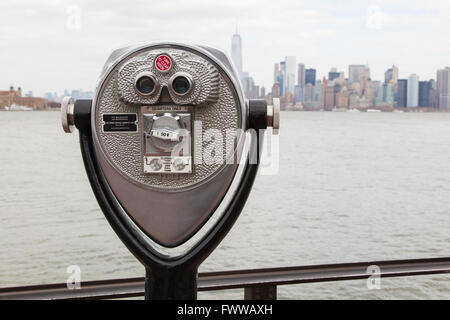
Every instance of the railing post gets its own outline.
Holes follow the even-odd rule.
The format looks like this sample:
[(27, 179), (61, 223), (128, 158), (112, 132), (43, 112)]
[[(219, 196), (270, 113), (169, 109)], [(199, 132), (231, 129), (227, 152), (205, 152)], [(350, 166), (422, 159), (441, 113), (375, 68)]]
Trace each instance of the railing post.
[(277, 298), (277, 286), (275, 285), (265, 285), (261, 286), (256, 286), (246, 287), (244, 290), (244, 299), (247, 300), (276, 300)]

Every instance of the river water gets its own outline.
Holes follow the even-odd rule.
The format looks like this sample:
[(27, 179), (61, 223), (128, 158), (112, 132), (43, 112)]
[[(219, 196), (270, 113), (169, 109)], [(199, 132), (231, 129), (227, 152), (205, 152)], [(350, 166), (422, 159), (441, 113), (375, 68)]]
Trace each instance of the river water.
[[(282, 112), (280, 138), (280, 165), (277, 175), (259, 175), (246, 207), (234, 228), (212, 255), (201, 266), (200, 271), (210, 271), (396, 259), (439, 257), (450, 256), (450, 114), (426, 113), (372, 113)], [(66, 282), (68, 265), (79, 265), (82, 280), (88, 280), (143, 276), (144, 270), (115, 235), (100, 211), (89, 185), (82, 162), (76, 134), (68, 135), (62, 131), (58, 112), (0, 112), (0, 287), (30, 284)], [(450, 275), (427, 276), (381, 279), (381, 289), (369, 290), (365, 280), (295, 285), (279, 287), (279, 299), (426, 299), (437, 298), (450, 299)], [(214, 292), (200, 292), (199, 299), (222, 298), (238, 299), (243, 297), (243, 289)]]

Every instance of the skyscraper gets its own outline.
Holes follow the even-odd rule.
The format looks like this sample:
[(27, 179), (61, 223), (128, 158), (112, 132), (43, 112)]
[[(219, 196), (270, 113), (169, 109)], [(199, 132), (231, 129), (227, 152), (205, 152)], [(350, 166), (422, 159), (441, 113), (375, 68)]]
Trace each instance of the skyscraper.
[(275, 63), (274, 68), (274, 75), (273, 82), (277, 82), (278, 81), (278, 77), (280, 72), (280, 65), (277, 63)]
[(260, 90), (260, 96), (261, 98), (265, 98), (266, 94), (266, 90), (264, 86), (262, 86)]
[(297, 81), (298, 85), (302, 88), (305, 88), (305, 64), (301, 63), (299, 63), (298, 66), (298, 70)]
[(294, 102), (303, 102), (303, 93), (304, 87), (303, 89), (300, 85), (296, 85), (295, 87)]
[(272, 89), (271, 94), (272, 92), (272, 97), (276, 98), (280, 97), (280, 86), (278, 82), (275, 82), (272, 87)]
[(390, 67), (385, 73), (385, 82), (386, 84), (390, 83), (394, 85), (395, 86), (397, 85), (398, 77), (398, 66), (397, 68), (394, 64), (391, 69)]
[(286, 75), (286, 82), (285, 89), (286, 87), (286, 92), (290, 93), (294, 96), (295, 81), (296, 71), (296, 57), (294, 56), (287, 56), (285, 57)]
[(324, 106), (330, 108), (336, 107), (335, 106), (335, 89), (333, 84), (327, 84), (324, 91)]
[(419, 94), (418, 103), (419, 107), (430, 107), (431, 105), (430, 97), (432, 86), (432, 85), (431, 81), (419, 81)]
[(406, 107), (407, 101), (407, 84), (408, 80), (406, 79), (398, 79), (397, 82), (398, 89), (397, 89), (395, 101), (397, 102), (397, 107)]
[(369, 68), (365, 65), (349, 65), (349, 81), (350, 83), (355, 82), (359, 82), (363, 76), (366, 69), (368, 69)]
[(232, 60), (235, 66), (239, 76), (242, 80), (243, 67), (242, 58), (242, 41), (241, 36), (237, 33), (237, 29), (236, 32), (232, 37), (232, 43), (231, 54)]
[(444, 110), (449, 110), (450, 108), (450, 67), (446, 67), (445, 69), (441, 69), (437, 71), (437, 81), (436, 86), (439, 104), (439, 109)]
[(414, 74), (412, 74), (408, 77), (407, 92), (407, 107), (416, 107), (418, 106), (419, 88), (419, 79), (418, 75)]
[(375, 102), (376, 107), (377, 106), (388, 106), (392, 107), (394, 104), (394, 85), (391, 83), (383, 83), (378, 90), (377, 95)]
[(333, 81), (335, 79), (339, 79), (341, 74), (339, 71), (338, 73), (336, 68), (332, 68), (328, 74), (328, 79), (329, 81)]
[(307, 85), (309, 83), (315, 86), (316, 82), (316, 69), (309, 68), (311, 69), (305, 69), (305, 85)]

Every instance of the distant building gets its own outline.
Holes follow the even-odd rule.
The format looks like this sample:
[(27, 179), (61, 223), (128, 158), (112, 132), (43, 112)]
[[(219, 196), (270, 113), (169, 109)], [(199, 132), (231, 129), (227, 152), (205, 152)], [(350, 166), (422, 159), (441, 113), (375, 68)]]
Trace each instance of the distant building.
[(29, 107), (35, 109), (42, 109), (48, 106), (47, 98), (24, 96), (23, 97), (21, 88), (19, 86), (16, 91), (12, 85), (9, 90), (0, 91), (0, 108), (10, 107), (12, 105)]
[(257, 94), (255, 91), (255, 84), (253, 78), (248, 75), (248, 73), (243, 73), (244, 75), (242, 80), (243, 90), (244, 88), (245, 97), (249, 99), (257, 98)]
[(301, 88), (305, 88), (306, 83), (305, 78), (305, 64), (301, 63), (298, 64), (297, 77), (297, 83)]
[(349, 65), (349, 81), (350, 83), (357, 82), (361, 81), (362, 77), (363, 77), (364, 73), (368, 67), (365, 65)]
[(280, 86), (278, 82), (275, 82), (272, 87), (272, 89), (271, 93), (273, 98), (277, 98), (280, 97)]
[(307, 85), (309, 83), (315, 86), (316, 82), (316, 69), (309, 68), (311, 69), (305, 69), (305, 85)]
[(349, 107), (352, 108), (358, 108), (359, 106), (359, 102), (360, 98), (359, 98), (358, 94), (354, 93), (351, 93), (349, 96)]
[[(72, 90), (70, 96), (74, 99), (92, 99), (94, 94), (93, 92), (89, 91), (84, 91), (80, 89), (76, 89), (78, 90)], [(56, 97), (56, 94), (55, 95)]]
[(438, 96), (438, 101), (439, 109), (444, 110), (450, 110), (450, 67), (446, 67), (445, 69), (441, 69), (437, 71), (437, 77), (436, 88)]
[(260, 90), (260, 96), (261, 98), (265, 98), (266, 94), (266, 90), (264, 86), (262, 86)]
[(54, 98), (53, 94), (50, 92), (46, 92), (44, 96), (48, 101), (55, 101)]
[(378, 88), (377, 96), (375, 101), (375, 105), (378, 106), (385, 106), (392, 107), (394, 104), (394, 87), (392, 83), (383, 83), (379, 89)]
[(286, 65), (285, 61), (281, 61), (280, 64), (280, 71), (277, 80), (280, 86), (280, 96), (284, 96), (286, 92)]
[(391, 69), (390, 67), (385, 73), (385, 83), (388, 84), (390, 83), (394, 85), (395, 86), (397, 86), (398, 78), (398, 72), (399, 74), (398, 68), (394, 64)]
[(430, 102), (431, 95), (432, 83), (429, 81), (419, 81), (419, 89), (418, 106), (421, 107), (431, 107), (431, 100)]
[(71, 93), (71, 97), (75, 100), (80, 99), (82, 96), (81, 92), (83, 91), (80, 90), (72, 90)]
[(305, 88), (304, 91), (304, 101), (307, 106), (312, 106), (312, 103), (314, 99), (315, 88), (311, 83), (307, 83)]
[(242, 78), (243, 69), (242, 56), (242, 41), (241, 37), (238, 33), (237, 35), (237, 29), (236, 32), (232, 37), (232, 43), (231, 54), (232, 60), (235, 66), (237, 71), (240, 78)]
[(275, 63), (274, 68), (274, 74), (273, 81), (274, 83), (278, 81), (278, 77), (280, 72), (280, 65), (277, 63)]
[(341, 73), (339, 72), (337, 72), (336, 68), (332, 68), (328, 74), (328, 80), (331, 81), (336, 80), (334, 79), (339, 79), (341, 77)]
[(429, 80), (431, 88), (430, 91), (430, 106), (433, 108), (439, 108), (439, 95), (437, 89), (437, 84), (435, 80), (433, 79), (431, 79)]
[(362, 75), (360, 79), (362, 93), (364, 94), (365, 92), (371, 85), (370, 70), (368, 66), (365, 66), (364, 71), (363, 69)]
[(418, 106), (419, 88), (419, 78), (416, 74), (412, 74), (408, 77), (407, 92), (407, 107), (416, 107)]
[(408, 80), (406, 79), (398, 79), (397, 84), (397, 90), (395, 98), (396, 103), (397, 107), (406, 107), (407, 103), (407, 86)]
[(334, 85), (328, 85), (325, 87), (324, 100), (324, 106), (328, 108), (332, 108), (336, 106), (335, 99), (335, 89)]
[(324, 105), (324, 100), (323, 85), (321, 81), (317, 81), (315, 86), (313, 87), (314, 89), (313, 106), (316, 107), (323, 107)]
[(285, 76), (286, 84), (285, 86), (286, 90), (286, 94), (287, 92), (293, 95), (294, 96), (295, 81), (296, 73), (296, 57), (294, 56), (286, 56), (285, 59), (285, 64), (286, 68), (285, 72), (286, 78)]
[(303, 93), (304, 87), (303, 89), (300, 85), (296, 85), (295, 87), (294, 102), (303, 102), (304, 96), (303, 98)]
[(336, 107), (339, 108), (347, 108), (349, 105), (349, 100), (350, 92), (348, 91), (344, 88), (344, 89), (337, 93), (336, 94), (335, 98), (336, 102)]

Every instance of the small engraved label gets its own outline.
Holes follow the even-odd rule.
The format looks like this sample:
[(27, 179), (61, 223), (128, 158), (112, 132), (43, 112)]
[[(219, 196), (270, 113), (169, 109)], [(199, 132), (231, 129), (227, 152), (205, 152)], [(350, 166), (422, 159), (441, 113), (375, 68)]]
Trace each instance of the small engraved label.
[(124, 114), (103, 114), (103, 132), (137, 132), (137, 113), (126, 113)]

